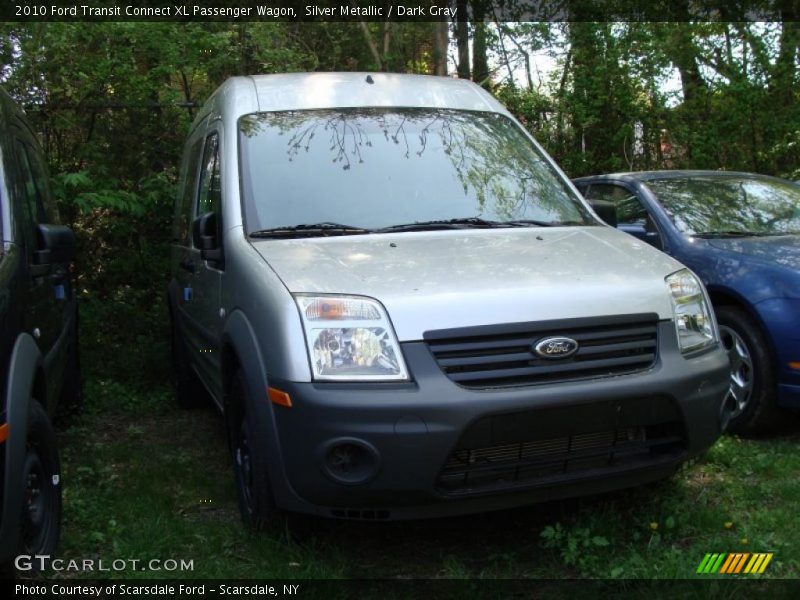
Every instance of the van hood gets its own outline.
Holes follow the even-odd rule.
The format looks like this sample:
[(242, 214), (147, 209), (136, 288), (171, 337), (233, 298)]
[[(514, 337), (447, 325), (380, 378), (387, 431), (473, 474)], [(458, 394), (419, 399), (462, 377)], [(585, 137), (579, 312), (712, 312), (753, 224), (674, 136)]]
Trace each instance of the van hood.
[(628, 235), (606, 226), (580, 227), (448, 230), (277, 240), (253, 240), (253, 245), (292, 293), (358, 294), (376, 299), (385, 306), (400, 341), (421, 340), (425, 331), (466, 326), (640, 313), (655, 313), (662, 319), (672, 319), (672, 307), (663, 278), (683, 266), (677, 261)]

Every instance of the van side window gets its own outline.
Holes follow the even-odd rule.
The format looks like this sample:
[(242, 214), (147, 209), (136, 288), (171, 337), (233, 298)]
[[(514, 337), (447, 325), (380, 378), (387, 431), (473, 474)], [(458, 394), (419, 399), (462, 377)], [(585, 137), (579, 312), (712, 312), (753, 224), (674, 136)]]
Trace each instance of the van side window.
[(43, 212), (43, 222), (52, 224), (56, 224), (60, 223), (57, 205), (55, 199), (51, 194), (46, 168), (39, 154), (30, 145), (25, 145), (28, 160), (31, 170), (35, 187), (40, 201)]
[(16, 152), (20, 177), (19, 184), (21, 188), (19, 191), (22, 194), (28, 216), (32, 222), (38, 223), (43, 221), (44, 211), (41, 205), (33, 175), (24, 144), (21, 142), (17, 141), (16, 146)]
[(17, 180), (16, 191), (20, 198), (23, 210), (24, 234), (32, 243), (35, 239), (35, 228), (36, 224), (45, 222), (44, 210), (39, 196), (24, 144), (18, 140), (15, 144), (16, 170), (18, 176)]
[(220, 171), (218, 147), (218, 133), (213, 133), (207, 137), (203, 155), (202, 168), (200, 176), (200, 185), (195, 215), (196, 216), (209, 212), (220, 213), (221, 193)]
[(193, 201), (198, 185), (198, 176), (200, 164), (201, 152), (203, 148), (203, 140), (197, 140), (189, 149), (181, 167), (179, 195), (176, 199), (175, 216), (175, 227), (173, 231), (173, 240), (188, 246), (189, 241), (190, 221), (193, 215)]
[(617, 211), (618, 221), (619, 225), (639, 225), (644, 226), (648, 220), (648, 212), (636, 195), (624, 187), (618, 185), (604, 184), (592, 184), (585, 195), (588, 200), (599, 200), (612, 202), (615, 206)]

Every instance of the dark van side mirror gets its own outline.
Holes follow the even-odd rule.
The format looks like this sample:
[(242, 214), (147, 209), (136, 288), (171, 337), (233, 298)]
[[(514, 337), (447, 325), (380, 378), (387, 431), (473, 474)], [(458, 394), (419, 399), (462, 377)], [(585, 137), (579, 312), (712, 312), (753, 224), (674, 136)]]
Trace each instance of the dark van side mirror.
[(220, 246), (218, 220), (217, 214), (213, 212), (209, 212), (198, 216), (193, 223), (193, 243), (195, 247), (201, 251), (201, 258), (210, 261), (219, 261), (222, 257), (222, 252)]
[(607, 224), (613, 227), (617, 227), (618, 223), (616, 208), (615, 204), (609, 201), (597, 200), (590, 200), (590, 205), (598, 216)]
[(73, 262), (76, 255), (76, 242), (74, 233), (68, 226), (49, 224), (39, 224), (36, 229), (37, 247), (33, 254), (33, 266), (48, 267), (54, 264)]

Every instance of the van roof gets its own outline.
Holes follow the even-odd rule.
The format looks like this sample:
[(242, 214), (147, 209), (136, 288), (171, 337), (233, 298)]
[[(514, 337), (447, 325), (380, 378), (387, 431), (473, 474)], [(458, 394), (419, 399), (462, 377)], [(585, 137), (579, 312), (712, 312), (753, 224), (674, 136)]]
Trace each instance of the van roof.
[(467, 80), (440, 76), (359, 72), (338, 73), (333, 72), (260, 75), (230, 78), (218, 88), (197, 115), (196, 123), (212, 112), (235, 118), (256, 111), (273, 111), (357, 107), (377, 107), (384, 106), (441, 108), (508, 113), (505, 107), (479, 86)]

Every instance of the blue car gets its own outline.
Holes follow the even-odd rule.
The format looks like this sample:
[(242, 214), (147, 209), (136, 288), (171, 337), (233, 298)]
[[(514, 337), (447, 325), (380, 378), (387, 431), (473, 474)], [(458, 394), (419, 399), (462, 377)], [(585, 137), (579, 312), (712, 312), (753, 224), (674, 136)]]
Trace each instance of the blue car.
[(575, 185), (608, 221), (615, 219), (618, 228), (668, 253), (697, 273), (706, 285), (717, 316), (722, 340), (731, 364), (729, 401), (733, 410), (729, 430), (739, 434), (770, 430), (781, 419), (781, 408), (800, 408), (800, 184), (783, 179), (747, 173), (704, 171), (650, 171), (575, 178)]

